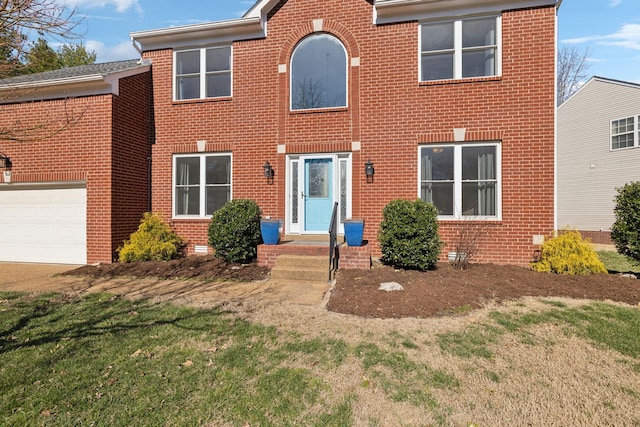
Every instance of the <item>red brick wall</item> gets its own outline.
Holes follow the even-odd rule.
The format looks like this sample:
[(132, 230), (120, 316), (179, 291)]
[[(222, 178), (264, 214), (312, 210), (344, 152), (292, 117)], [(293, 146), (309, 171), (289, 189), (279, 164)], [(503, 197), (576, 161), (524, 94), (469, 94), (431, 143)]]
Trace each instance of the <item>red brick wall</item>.
[[(134, 231), (141, 216), (146, 209), (146, 166), (141, 170), (142, 174), (133, 172), (133, 167), (139, 168), (140, 164), (126, 158), (130, 155), (133, 160), (141, 142), (140, 130), (132, 131), (134, 136), (125, 141), (121, 135), (114, 136), (113, 127), (126, 125), (125, 117), (131, 120), (131, 126), (137, 126), (140, 105), (131, 104), (129, 109), (126, 103), (132, 100), (125, 94), (128, 89), (139, 90), (140, 86), (149, 83), (140, 77), (131, 77), (121, 82), (121, 99), (108, 95), (95, 96), (0, 105), (0, 129), (22, 129), (37, 128), (24, 142), (0, 141), (0, 150), (10, 157), (13, 164), (12, 183), (42, 183), (76, 181), (85, 181), (87, 191), (87, 263), (112, 262), (116, 247), (122, 242), (121, 237)], [(131, 174), (123, 177), (113, 177), (112, 160), (116, 157), (132, 167)], [(135, 206), (123, 207), (119, 202), (135, 197), (142, 198)], [(112, 196), (114, 189), (124, 190), (128, 193), (117, 203)], [(113, 112), (116, 107), (121, 110), (115, 123)], [(144, 148), (148, 147), (148, 139), (144, 139)], [(132, 213), (132, 208), (140, 211)], [(132, 218), (137, 217), (135, 225)]]
[[(153, 71), (157, 143), (153, 153), (153, 209), (171, 219), (171, 158), (175, 152), (196, 152), (196, 140), (209, 140), (207, 151), (233, 151), (233, 197), (255, 199), (268, 216), (285, 218), (285, 174), (286, 156), (276, 152), (278, 144), (285, 145), (287, 153), (301, 153), (351, 151), (351, 142), (361, 142), (361, 151), (353, 152), (353, 216), (366, 218), (365, 237), (378, 253), (376, 236), (382, 210), (386, 203), (397, 197), (412, 199), (418, 197), (418, 146), (432, 142), (453, 142), (453, 128), (467, 128), (467, 140), (500, 140), (502, 153), (502, 220), (483, 223), (488, 230), (475, 261), (526, 264), (534, 252), (533, 235), (547, 235), (554, 227), (553, 199), (554, 177), (554, 57), (555, 9), (551, 7), (504, 12), (502, 16), (503, 77), (422, 84), (418, 83), (418, 22), (374, 26), (371, 2), (359, 0), (326, 0), (321, 2), (291, 0), (280, 2), (269, 15), (269, 36), (265, 39), (237, 42), (233, 46), (233, 98), (172, 103), (172, 50), (148, 52), (144, 55), (153, 60)], [(323, 29), (341, 39), (350, 58), (360, 57), (360, 67), (349, 67), (349, 106), (345, 109), (308, 113), (289, 112), (289, 73), (278, 73), (278, 64), (289, 64), (291, 52), (301, 38), (311, 33), (313, 19), (324, 19)], [(172, 224), (177, 232), (194, 244), (205, 244), (208, 221), (173, 220)], [(452, 246), (461, 222), (442, 221), (440, 231), (447, 245), (443, 252), (443, 260)], [(261, 165), (269, 159), (276, 173), (274, 185), (267, 185), (261, 174)], [(370, 158), (376, 166), (375, 183), (366, 184), (362, 164)]]
[(113, 101), (112, 192), (113, 196), (111, 208), (112, 224), (112, 233), (111, 240), (114, 250), (118, 248), (139, 225), (143, 213), (149, 210), (149, 164), (154, 123), (152, 114), (151, 77), (150, 73), (143, 73), (120, 80), (119, 94)]

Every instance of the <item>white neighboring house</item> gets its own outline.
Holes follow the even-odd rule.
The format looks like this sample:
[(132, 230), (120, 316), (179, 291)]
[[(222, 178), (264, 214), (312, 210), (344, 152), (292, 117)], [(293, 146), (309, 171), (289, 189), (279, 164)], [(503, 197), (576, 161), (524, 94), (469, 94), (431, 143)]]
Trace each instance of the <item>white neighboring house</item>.
[(640, 180), (640, 84), (614, 80), (596, 76), (592, 78), (558, 108), (557, 169), (557, 212), (559, 228), (568, 227), (576, 229), (595, 243), (611, 244), (610, 231), (615, 219), (614, 213), (616, 189), (627, 183)]

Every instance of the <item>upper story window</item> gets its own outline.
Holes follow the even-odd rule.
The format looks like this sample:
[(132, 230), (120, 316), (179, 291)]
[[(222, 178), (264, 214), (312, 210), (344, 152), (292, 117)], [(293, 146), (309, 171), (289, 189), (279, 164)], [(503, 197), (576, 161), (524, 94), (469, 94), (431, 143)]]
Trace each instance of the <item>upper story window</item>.
[(632, 147), (636, 147), (640, 146), (640, 116), (634, 116), (611, 121), (611, 149), (613, 150)]
[(499, 75), (500, 36), (500, 17), (482, 17), (449, 21), (429, 22), (420, 25), (421, 43), (420, 67), (421, 71), (421, 81), (427, 81), (449, 79), (457, 79)]
[(178, 100), (201, 99), (231, 96), (231, 46), (226, 46), (179, 51), (174, 52), (174, 98)]
[(294, 50), (291, 60), (291, 110), (298, 110), (343, 107), (347, 107), (347, 55), (344, 46), (336, 37), (324, 33), (320, 34), (314, 34), (302, 40)]
[(203, 218), (211, 215), (231, 199), (231, 154), (189, 154), (187, 155), (175, 155), (174, 160), (174, 189), (173, 200), (175, 217), (188, 217)]
[(440, 216), (458, 219), (465, 218), (485, 218), (496, 219), (500, 217), (500, 148), (498, 143), (488, 143), (486, 144), (452, 144), (420, 147), (419, 181), (420, 191), (420, 196), (425, 202), (432, 203), (438, 210)]

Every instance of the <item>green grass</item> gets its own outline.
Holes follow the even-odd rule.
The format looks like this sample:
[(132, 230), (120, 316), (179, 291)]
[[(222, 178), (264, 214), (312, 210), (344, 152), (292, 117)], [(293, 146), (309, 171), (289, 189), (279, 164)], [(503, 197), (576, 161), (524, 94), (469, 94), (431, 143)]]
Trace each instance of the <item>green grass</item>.
[[(571, 308), (549, 301), (548, 307), (538, 312), (494, 311), (484, 323), (474, 324), (461, 331), (437, 335), (435, 343), (421, 342), (409, 335), (392, 332), (382, 336), (363, 335), (360, 344), (352, 345), (338, 338), (310, 338), (301, 333), (284, 333), (276, 328), (245, 321), (218, 309), (198, 309), (142, 300), (131, 301), (105, 294), (96, 294), (75, 298), (53, 294), (34, 296), (16, 293), (0, 293), (0, 424), (27, 426), (105, 425), (178, 426), (187, 425), (348, 426), (353, 424), (355, 407), (359, 404), (358, 388), (381, 391), (388, 400), (432, 412), (437, 425), (449, 425), (450, 409), (443, 406), (436, 397), (442, 390), (452, 394), (464, 388), (464, 380), (419, 360), (424, 353), (441, 351), (463, 360), (494, 357), (507, 333), (526, 337), (531, 326), (550, 322), (562, 326), (566, 331), (635, 359), (640, 358), (640, 341), (636, 337), (640, 326), (640, 311), (634, 308), (597, 303)], [(356, 387), (341, 387), (328, 380), (334, 372), (355, 364), (359, 383)], [(485, 369), (486, 378), (499, 384), (504, 374)], [(372, 413), (371, 425), (378, 423)], [(532, 339), (531, 345), (541, 344)]]
[(323, 373), (337, 369), (349, 360), (358, 360), (366, 373), (392, 400), (437, 410), (438, 406), (430, 391), (434, 388), (457, 387), (459, 383), (447, 373), (413, 361), (407, 352), (416, 352), (417, 345), (409, 337), (389, 336), (383, 349), (368, 341), (354, 348), (339, 339), (308, 338), (300, 334), (283, 334), (276, 329), (245, 321), (219, 310), (205, 310), (147, 301), (130, 301), (106, 294), (94, 294), (77, 299), (54, 294), (36, 296), (14, 293), (0, 293), (0, 390), (0, 418), (2, 425), (160, 425), (173, 426), (210, 424), (275, 426), (288, 425), (351, 426), (357, 394), (352, 391), (338, 393), (324, 378)]
[(640, 264), (634, 262), (629, 258), (614, 251), (598, 251), (597, 253), (600, 259), (604, 264), (608, 271), (613, 272), (640, 273)]
[[(217, 310), (200, 310), (167, 304), (155, 304), (145, 301), (132, 302), (102, 294), (92, 295), (79, 299), (66, 299), (54, 294), (35, 297), (0, 294), (0, 300), (5, 300), (0, 311), (0, 390), (0, 417), (5, 425), (59, 425), (197, 425), (223, 420), (232, 425), (348, 425), (351, 416), (349, 396), (335, 398), (335, 404), (321, 400), (330, 386), (304, 365), (297, 367), (284, 366), (285, 359), (298, 357), (325, 361), (328, 352), (345, 347), (344, 343), (333, 341), (327, 343), (302, 341), (282, 342), (276, 329), (239, 320)], [(339, 357), (331, 356), (330, 364), (340, 363)]]

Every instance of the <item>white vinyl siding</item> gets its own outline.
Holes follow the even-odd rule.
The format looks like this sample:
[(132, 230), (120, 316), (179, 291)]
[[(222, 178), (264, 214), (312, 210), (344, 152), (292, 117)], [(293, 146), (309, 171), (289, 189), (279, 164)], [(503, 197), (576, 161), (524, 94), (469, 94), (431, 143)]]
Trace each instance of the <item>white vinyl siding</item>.
[(567, 226), (586, 231), (609, 231), (615, 219), (614, 214), (616, 188), (622, 187), (626, 183), (640, 180), (640, 149), (611, 149), (611, 122), (623, 118), (637, 116), (640, 109), (640, 85), (626, 84), (605, 79), (593, 78), (575, 94), (558, 108), (557, 179), (557, 199), (558, 227), (562, 228)]

